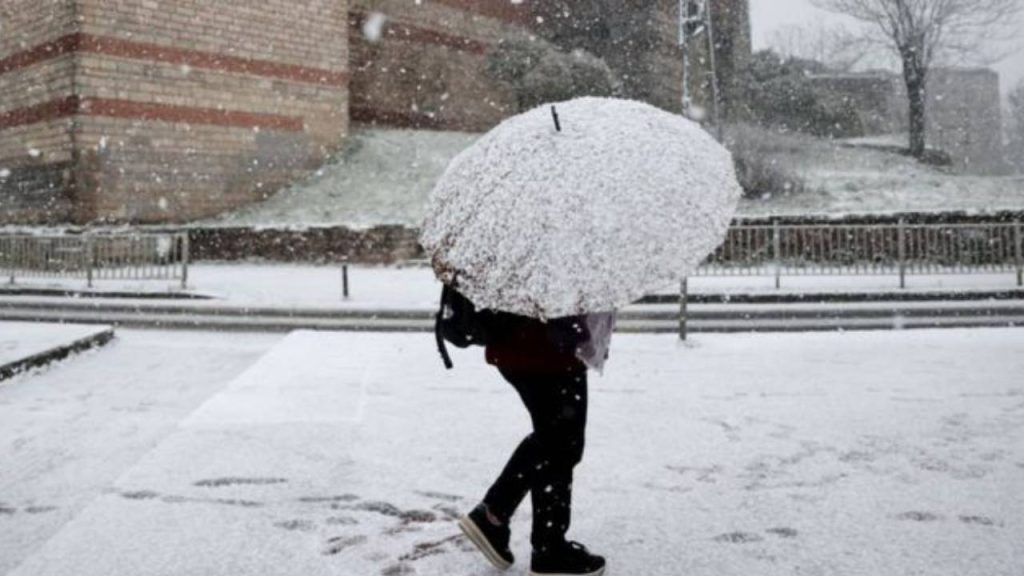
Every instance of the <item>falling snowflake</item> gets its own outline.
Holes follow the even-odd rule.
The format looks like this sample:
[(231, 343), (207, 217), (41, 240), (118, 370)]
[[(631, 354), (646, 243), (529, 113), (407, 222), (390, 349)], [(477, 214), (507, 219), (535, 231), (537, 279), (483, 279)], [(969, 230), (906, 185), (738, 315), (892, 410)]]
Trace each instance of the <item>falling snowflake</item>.
[(383, 36), (385, 26), (387, 22), (387, 16), (379, 12), (372, 12), (366, 19), (362, 28), (363, 35), (366, 40), (372, 43), (379, 42)]

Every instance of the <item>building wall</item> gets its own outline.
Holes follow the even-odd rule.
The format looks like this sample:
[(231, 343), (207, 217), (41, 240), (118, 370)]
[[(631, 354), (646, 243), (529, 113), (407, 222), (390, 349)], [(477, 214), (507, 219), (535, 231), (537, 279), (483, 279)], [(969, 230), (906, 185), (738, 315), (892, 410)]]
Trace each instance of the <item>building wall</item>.
[(36, 222), (49, 219), (66, 221), (73, 205), (71, 178), (73, 151), (69, 100), (72, 95), (74, 58), (59, 41), (73, 27), (74, 17), (71, 3), (54, 0), (5, 0), (0, 6), (0, 155), (0, 221)]
[[(486, 75), (487, 53), (501, 40), (517, 34), (525, 34), (531, 21), (529, 7), (525, 4), (463, 0), (426, 0), (414, 3), (407, 0), (353, 0), (350, 12), (352, 121), (386, 126), (475, 131), (490, 129), (515, 109), (515, 100), (510, 88)], [(382, 24), (373, 29), (374, 20)]]
[(972, 68), (938, 68), (930, 71), (927, 90), (926, 121), (926, 138), (929, 146), (942, 150), (949, 154), (955, 166), (964, 172), (982, 174), (995, 174), (1004, 171), (1003, 159), (1001, 106), (998, 74), (990, 69)]
[[(65, 57), (73, 68), (63, 73), (63, 83), (70, 77), (71, 90), (58, 114), (71, 118), (73, 221), (84, 222), (99, 220), (142, 222), (182, 221), (211, 215), (263, 198), (320, 164), (344, 139), (348, 122), (348, 75), (347, 6), (345, 0), (316, 0), (307, 2), (227, 0), (200, 3), (187, 0), (76, 0), (69, 2), (76, 21), (55, 40), (62, 48), (60, 57), (44, 58), (28, 68), (41, 69)], [(45, 37), (27, 37), (22, 53), (37, 50), (48, 41)], [(33, 120), (36, 125), (52, 124), (55, 112)], [(0, 141), (15, 141), (18, 135), (0, 133)], [(39, 214), (36, 219), (55, 219), (55, 215)]]

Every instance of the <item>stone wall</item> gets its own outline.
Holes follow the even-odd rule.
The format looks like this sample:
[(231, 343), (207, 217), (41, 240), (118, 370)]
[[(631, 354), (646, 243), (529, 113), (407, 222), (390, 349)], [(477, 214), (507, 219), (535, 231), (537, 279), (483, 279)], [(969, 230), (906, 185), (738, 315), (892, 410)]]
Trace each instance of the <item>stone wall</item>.
[(937, 68), (929, 71), (926, 112), (926, 137), (928, 145), (946, 152), (959, 170), (969, 173), (982, 174), (996, 174), (1004, 171), (1003, 155), (1001, 106), (998, 74), (992, 70), (980, 68)]

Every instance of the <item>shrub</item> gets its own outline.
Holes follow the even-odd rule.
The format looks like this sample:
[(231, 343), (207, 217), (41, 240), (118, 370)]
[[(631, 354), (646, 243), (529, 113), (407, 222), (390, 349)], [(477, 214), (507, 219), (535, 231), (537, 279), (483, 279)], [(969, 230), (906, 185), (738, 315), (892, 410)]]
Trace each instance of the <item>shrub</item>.
[(732, 125), (725, 132), (725, 145), (733, 154), (738, 179), (746, 198), (761, 199), (773, 196), (799, 194), (805, 192), (808, 188), (805, 180), (791, 169), (778, 161), (778, 154), (790, 145), (785, 139), (771, 131), (745, 125)]
[(501, 41), (488, 55), (487, 71), (491, 77), (510, 85), (515, 95), (519, 111), (525, 111), (547, 102), (560, 101), (582, 96), (613, 96), (619, 94), (619, 85), (612, 71), (603, 60), (581, 50), (569, 53), (561, 51), (551, 43), (537, 38), (523, 38)]
[(823, 65), (810, 60), (786, 59), (771, 51), (766, 50), (755, 53), (743, 75), (742, 83), (748, 118), (760, 125), (831, 138), (864, 136), (864, 129), (860, 118), (852, 103), (817, 89), (809, 79), (809, 75), (828, 71)]

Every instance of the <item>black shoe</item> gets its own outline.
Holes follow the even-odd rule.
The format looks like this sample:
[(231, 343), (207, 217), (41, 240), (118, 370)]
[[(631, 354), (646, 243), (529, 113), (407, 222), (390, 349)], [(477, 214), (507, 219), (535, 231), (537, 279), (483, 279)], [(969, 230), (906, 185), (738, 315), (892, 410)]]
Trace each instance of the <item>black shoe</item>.
[(582, 544), (574, 542), (568, 542), (550, 549), (534, 550), (532, 558), (530, 576), (601, 576), (605, 571), (606, 562), (602, 557), (590, 554)]
[(508, 525), (496, 526), (489, 519), (485, 505), (480, 504), (466, 516), (462, 517), (459, 521), (460, 528), (469, 539), (484, 555), (490, 563), (500, 570), (507, 570), (514, 563), (514, 557), (509, 549), (510, 531)]

